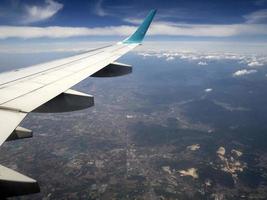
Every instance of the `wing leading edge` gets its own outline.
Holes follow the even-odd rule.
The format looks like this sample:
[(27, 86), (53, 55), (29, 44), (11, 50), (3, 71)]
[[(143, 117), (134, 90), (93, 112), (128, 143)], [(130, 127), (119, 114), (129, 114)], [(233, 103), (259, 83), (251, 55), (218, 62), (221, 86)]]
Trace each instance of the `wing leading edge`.
[[(42, 110), (42, 112), (53, 111), (53, 106), (55, 106), (55, 102), (60, 102), (61, 106), (60, 111), (64, 110), (64, 105), (70, 107), (65, 109), (67, 111), (77, 108), (82, 109), (93, 105), (93, 97), (82, 93), (68, 90), (73, 86), (90, 76), (99, 77), (108, 77), (126, 74), (131, 72), (131, 66), (114, 62), (120, 57), (136, 47), (140, 45), (156, 13), (156, 10), (152, 10), (139, 27), (130, 37), (114, 45), (101, 48), (71, 57), (41, 64), (18, 70), (0, 74), (0, 146), (7, 140), (15, 139), (30, 137), (31, 131), (18, 126), (28, 113)], [(18, 177), (18, 173), (8, 169), (9, 176), (4, 176), (0, 174), (0, 194), (5, 197), (14, 195), (25, 194), (38, 191), (35, 180), (22, 175)], [(26, 192), (21, 189), (24, 182), (30, 182), (34, 183), (34, 189)], [(6, 190), (6, 186), (15, 184), (12, 183), (16, 183), (21, 186), (16, 190), (13, 186), (12, 190)], [(3, 183), (5, 184), (5, 191), (2, 189)], [(10, 191), (15, 191), (13, 195)], [(76, 104), (80, 102), (80, 106)], [(13, 184), (6, 184), (8, 182)], [(4, 192), (9, 191), (8, 194)], [(25, 177), (24, 179), (20, 177)]]

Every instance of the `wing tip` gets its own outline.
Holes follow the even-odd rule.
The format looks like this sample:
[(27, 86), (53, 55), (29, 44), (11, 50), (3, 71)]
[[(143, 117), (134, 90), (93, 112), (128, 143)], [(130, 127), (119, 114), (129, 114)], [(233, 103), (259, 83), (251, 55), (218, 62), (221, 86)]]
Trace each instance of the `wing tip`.
[(134, 33), (122, 42), (123, 43), (130, 44), (134, 43), (135, 44), (140, 44), (143, 40), (144, 36), (145, 36), (148, 29), (149, 28), (152, 21), (157, 11), (157, 9), (152, 9), (148, 14), (142, 23)]

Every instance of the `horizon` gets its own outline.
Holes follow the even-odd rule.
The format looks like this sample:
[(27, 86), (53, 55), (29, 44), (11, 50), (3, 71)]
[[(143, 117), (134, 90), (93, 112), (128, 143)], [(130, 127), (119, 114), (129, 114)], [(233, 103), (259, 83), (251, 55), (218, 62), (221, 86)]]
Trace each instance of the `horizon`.
[[(151, 5), (158, 10), (155, 20), (152, 24), (145, 41), (147, 43), (166, 43), (171, 42), (192, 44), (191, 48), (198, 45), (197, 49), (206, 50), (205, 44), (213, 44), (216, 51), (216, 44), (227, 46), (226, 51), (230, 51), (232, 43), (242, 47), (238, 50), (250, 49), (250, 51), (264, 52), (266, 48), (260, 48), (267, 44), (267, 1), (263, 0), (247, 1), (243, 1), (239, 0), (234, 2), (228, 1), (205, 1), (200, 3), (194, 0), (186, 1), (169, 1), (167, 6), (159, 1), (150, 1), (141, 3), (136, 1), (126, 4), (122, 1), (112, 2), (108, 0), (87, 1), (81, 0), (74, 3), (63, 0), (46, 0), (30, 1), (18, 0), (10, 1), (4, 0), (0, 6), (0, 41), (4, 47), (9, 47), (11, 53), (18, 46), (23, 46), (21, 52), (31, 48), (31, 47), (46, 44), (50, 45), (51, 50), (58, 44), (66, 43), (70, 46), (77, 46), (81, 43), (92, 43), (97, 42), (120, 41), (132, 33), (152, 8)], [(238, 51), (236, 45), (233, 49)], [(1, 48), (7, 50), (8, 48)]]

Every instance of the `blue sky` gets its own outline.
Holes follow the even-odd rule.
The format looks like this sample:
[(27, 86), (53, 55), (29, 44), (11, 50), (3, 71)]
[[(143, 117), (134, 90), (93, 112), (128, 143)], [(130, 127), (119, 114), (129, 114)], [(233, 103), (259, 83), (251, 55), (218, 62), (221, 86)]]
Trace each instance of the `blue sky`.
[[(267, 1), (263, 0), (186, 0), (172, 0), (162, 1), (148, 0), (144, 1), (102, 0), (78, 0), (74, 1), (66, 0), (1, 0), (0, 12), (1, 17), (0, 22), (3, 25), (14, 25), (23, 23), (24, 17), (27, 17), (28, 13), (31, 8), (38, 7), (41, 12), (35, 14), (36, 21), (34, 25), (45, 26), (53, 25), (68, 26), (95, 26), (118, 25), (125, 24), (121, 19), (132, 17), (143, 17), (150, 9), (155, 8), (159, 9), (158, 19), (174, 22), (194, 23), (203, 24), (233, 24), (247, 22), (245, 17), (253, 13), (267, 8)], [(48, 8), (55, 11), (46, 17), (39, 17), (38, 14), (40, 15)], [(29, 24), (34, 21), (28, 20)]]
[(135, 0), (131, 1), (115, 0), (78, 0), (74, 1), (68, 0), (1, 0), (0, 7), (0, 40), (2, 44), (6, 44), (23, 41), (32, 42), (65, 41), (63, 42), (78, 41), (99, 41), (118, 40), (123, 38), (132, 33), (151, 8), (156, 8), (158, 12), (150, 30), (147, 40), (154, 41), (210, 41), (267, 42), (267, 0), (164, 0)]

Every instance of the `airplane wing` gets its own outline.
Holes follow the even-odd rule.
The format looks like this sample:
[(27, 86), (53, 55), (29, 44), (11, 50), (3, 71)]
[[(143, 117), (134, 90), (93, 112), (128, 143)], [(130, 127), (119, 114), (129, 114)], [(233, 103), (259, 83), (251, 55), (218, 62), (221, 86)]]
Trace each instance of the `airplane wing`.
[[(131, 72), (131, 66), (114, 62), (120, 57), (136, 47), (140, 45), (157, 10), (152, 10), (139, 27), (131, 36), (119, 43), (89, 51), (78, 55), (41, 64), (0, 74), (0, 145), (9, 140), (31, 137), (33, 133), (29, 130), (19, 126), (22, 120), (31, 112), (63, 112), (81, 109), (89, 107), (93, 105), (93, 96), (69, 89), (89, 76), (98, 77), (106, 77), (123, 75)], [(4, 167), (0, 165), (0, 193), (7, 193), (6, 196), (30, 193), (24, 186), (22, 187), (22, 183), (32, 183), (37, 192), (36, 181), (23, 175), (18, 176), (18, 173)], [(10, 191), (5, 187), (11, 183), (14, 191), (14, 183), (18, 184), (18, 188), (24, 188), (24, 191), (14, 192)]]

